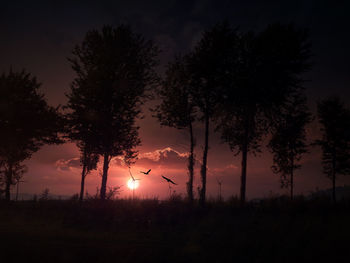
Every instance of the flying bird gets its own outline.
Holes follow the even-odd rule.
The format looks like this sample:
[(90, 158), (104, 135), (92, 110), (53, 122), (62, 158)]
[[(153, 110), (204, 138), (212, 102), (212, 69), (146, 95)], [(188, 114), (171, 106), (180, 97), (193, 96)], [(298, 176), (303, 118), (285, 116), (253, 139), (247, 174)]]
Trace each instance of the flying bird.
[(173, 183), (171, 184), (178, 185), (170, 179), (162, 175), (162, 177), (169, 183)]
[(142, 173), (146, 175), (148, 175), (150, 173), (151, 169), (150, 169), (146, 172), (140, 171), (140, 173)]

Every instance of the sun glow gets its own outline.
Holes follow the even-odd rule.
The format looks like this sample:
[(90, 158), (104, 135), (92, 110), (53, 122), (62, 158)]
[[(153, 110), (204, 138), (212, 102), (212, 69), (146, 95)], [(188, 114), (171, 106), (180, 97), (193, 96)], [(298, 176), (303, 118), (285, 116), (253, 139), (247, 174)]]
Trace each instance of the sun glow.
[(130, 178), (127, 183), (128, 188), (132, 190), (138, 188), (139, 184), (139, 181), (137, 180), (134, 181)]

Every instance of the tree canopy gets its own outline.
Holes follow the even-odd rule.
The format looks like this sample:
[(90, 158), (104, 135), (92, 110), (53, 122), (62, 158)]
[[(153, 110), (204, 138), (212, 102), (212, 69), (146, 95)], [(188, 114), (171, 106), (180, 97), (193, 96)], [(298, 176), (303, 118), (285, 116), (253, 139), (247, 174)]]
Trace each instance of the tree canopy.
[(161, 86), (157, 91), (158, 96), (161, 101), (159, 105), (158, 105), (152, 110), (155, 114), (154, 116), (158, 119), (161, 125), (172, 127), (179, 129), (188, 129), (190, 140), (190, 153), (188, 159), (188, 164), (189, 180), (187, 183), (187, 192), (189, 200), (193, 201), (193, 189), (194, 167), (195, 160), (194, 153), (195, 142), (193, 130), (193, 123), (196, 119), (196, 106), (194, 102), (193, 86), (191, 84), (191, 74), (188, 68), (188, 64), (187, 57), (177, 57), (174, 61), (168, 64), (164, 80)]
[(311, 113), (308, 110), (306, 103), (306, 97), (299, 94), (294, 94), (289, 102), (287, 103), (281, 109), (279, 119), (275, 119), (272, 131), (272, 137), (268, 145), (273, 155), (273, 163), (272, 167), (273, 172), (281, 176), (281, 187), (290, 188), (291, 199), (293, 199), (294, 180), (294, 171), (301, 168), (300, 160), (303, 154), (307, 153), (306, 131), (305, 126), (312, 121)]
[(221, 131), (222, 139), (228, 143), (232, 151), (236, 154), (242, 153), (241, 199), (244, 203), (246, 188), (247, 154), (260, 151), (260, 141), (280, 114), (280, 108), (287, 102), (291, 95), (300, 90), (303, 82), (301, 74), (309, 69), (310, 46), (307, 39), (307, 34), (304, 30), (300, 30), (291, 25), (285, 26), (275, 23), (259, 33), (250, 32), (246, 33), (239, 33), (232, 48), (236, 51), (229, 53), (226, 59), (231, 66), (221, 70), (223, 77), (222, 94), (219, 112), (217, 129)]
[(11, 69), (9, 72), (2, 73), (0, 77), (0, 137), (2, 138), (0, 144), (0, 157), (3, 171), (2, 175), (5, 177), (6, 193), (6, 199), (10, 200), (10, 186), (15, 184), (15, 177), (21, 175), (25, 168), (21, 164), (24, 160), (28, 159), (44, 144), (62, 143), (58, 133), (63, 131), (63, 119), (57, 108), (54, 108), (48, 105), (43, 94), (40, 93), (39, 88), (41, 84), (29, 73), (24, 70), (16, 72)]
[(222, 22), (205, 31), (193, 50), (188, 57), (188, 62), (190, 74), (191, 85), (193, 88), (193, 100), (198, 109), (201, 114), (200, 118), (204, 123), (204, 133), (203, 154), (201, 168), (201, 178), (202, 186), (200, 190), (200, 201), (203, 205), (206, 199), (207, 164), (207, 159), (209, 148), (209, 140), (210, 122), (214, 117), (218, 104), (222, 95), (222, 86), (227, 82), (225, 77), (232, 66), (230, 58), (234, 57), (233, 53), (237, 50), (234, 47), (236, 37), (236, 33), (227, 22)]
[(332, 185), (333, 189), (332, 196), (334, 202), (336, 199), (335, 187), (337, 175), (346, 175), (350, 174), (350, 110), (344, 106), (344, 105), (337, 96), (332, 98), (329, 98), (322, 101), (318, 102), (317, 108), (318, 118), (321, 125), (320, 131), (322, 135), (321, 139), (316, 141), (316, 144), (320, 145), (322, 150), (322, 161), (324, 173), (332, 180)]
[(81, 44), (75, 47), (69, 60), (76, 75), (68, 95), (68, 106), (72, 123), (72, 138), (79, 140), (86, 130), (91, 136), (91, 143), (95, 152), (103, 156), (104, 163), (101, 190), (101, 198), (105, 199), (108, 167), (111, 157), (122, 156), (129, 160), (135, 158), (137, 154), (135, 147), (141, 143), (138, 134), (138, 128), (135, 123), (136, 118), (140, 116), (140, 107), (147, 95), (148, 89), (156, 84), (158, 79), (154, 69), (157, 63), (156, 57), (159, 52), (152, 41), (146, 40), (140, 35), (133, 33), (129, 26), (121, 25), (117, 27), (104, 26), (101, 31), (93, 30), (88, 32)]

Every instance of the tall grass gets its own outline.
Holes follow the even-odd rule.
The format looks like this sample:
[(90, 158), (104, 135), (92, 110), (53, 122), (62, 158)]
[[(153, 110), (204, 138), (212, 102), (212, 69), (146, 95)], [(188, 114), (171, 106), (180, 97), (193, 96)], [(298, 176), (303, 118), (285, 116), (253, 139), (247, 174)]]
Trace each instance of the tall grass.
[(278, 197), (249, 202), (243, 208), (236, 197), (223, 201), (211, 199), (204, 208), (195, 202), (191, 205), (180, 196), (174, 196), (168, 200), (150, 199), (120, 199), (103, 201), (93, 198), (80, 202), (74, 199), (68, 200), (36, 200), (16, 202), (0, 202), (0, 238), (3, 262), (29, 262), (27, 260), (55, 262), (216, 262), (294, 262), (307, 260), (311, 262), (319, 260), (346, 260), (346, 248), (350, 234), (350, 203), (345, 200), (334, 205), (327, 199), (320, 198), (311, 200), (299, 197), (292, 202), (283, 197)]

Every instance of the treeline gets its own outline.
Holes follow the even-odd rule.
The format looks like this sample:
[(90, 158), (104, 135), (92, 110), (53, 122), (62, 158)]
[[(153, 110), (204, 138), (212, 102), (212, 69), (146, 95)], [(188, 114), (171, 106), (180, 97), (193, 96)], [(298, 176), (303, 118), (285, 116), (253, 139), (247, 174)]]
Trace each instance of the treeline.
[[(207, 160), (210, 142), (210, 127), (214, 127), (228, 145), (234, 155), (241, 155), (241, 179), (240, 200), (245, 203), (248, 155), (260, 152), (263, 140), (267, 135), (270, 139), (267, 146), (273, 155), (272, 171), (281, 177), (281, 186), (290, 189), (291, 200), (293, 198), (294, 172), (301, 167), (301, 159), (310, 148), (305, 127), (314, 119), (307, 106), (303, 76), (310, 68), (311, 47), (306, 30), (290, 25), (273, 24), (260, 32), (243, 32), (233, 27), (227, 22), (221, 22), (205, 31), (195, 47), (186, 54), (178, 55), (167, 65), (164, 76), (159, 76), (155, 69), (158, 64), (157, 57), (160, 51), (154, 42), (134, 32), (126, 25), (104, 27), (100, 30), (88, 31), (81, 43), (75, 46), (68, 60), (75, 73), (75, 77), (67, 94), (68, 102), (65, 106), (54, 108), (48, 105), (43, 95), (39, 91), (40, 84), (35, 77), (25, 71), (10, 70), (0, 75), (0, 194), (5, 193), (5, 198), (10, 201), (10, 187), (19, 183), (21, 177), (28, 169), (22, 164), (45, 144), (58, 144), (71, 141), (77, 144), (81, 154), (80, 159), (82, 166), (80, 200), (84, 199), (84, 180), (88, 173), (96, 168), (100, 158), (104, 164), (100, 192), (100, 198), (105, 200), (109, 165), (112, 158), (120, 155), (128, 166), (134, 163), (138, 154), (137, 147), (141, 143), (135, 121), (142, 116), (141, 107), (149, 99), (157, 99), (158, 104), (151, 109), (153, 116), (157, 118), (161, 125), (187, 130), (189, 135), (189, 145), (187, 195), (190, 202), (194, 200), (193, 186), (195, 158), (196, 137), (193, 128), (195, 122), (202, 122), (204, 126), (204, 139), (200, 173), (201, 183), (199, 202), (204, 205), (206, 197)], [(325, 173), (332, 181), (334, 201), (337, 175), (350, 173), (350, 110), (337, 98), (328, 98), (318, 103), (317, 117), (320, 123), (322, 139), (311, 143), (322, 147), (323, 154), (322, 161)]]

